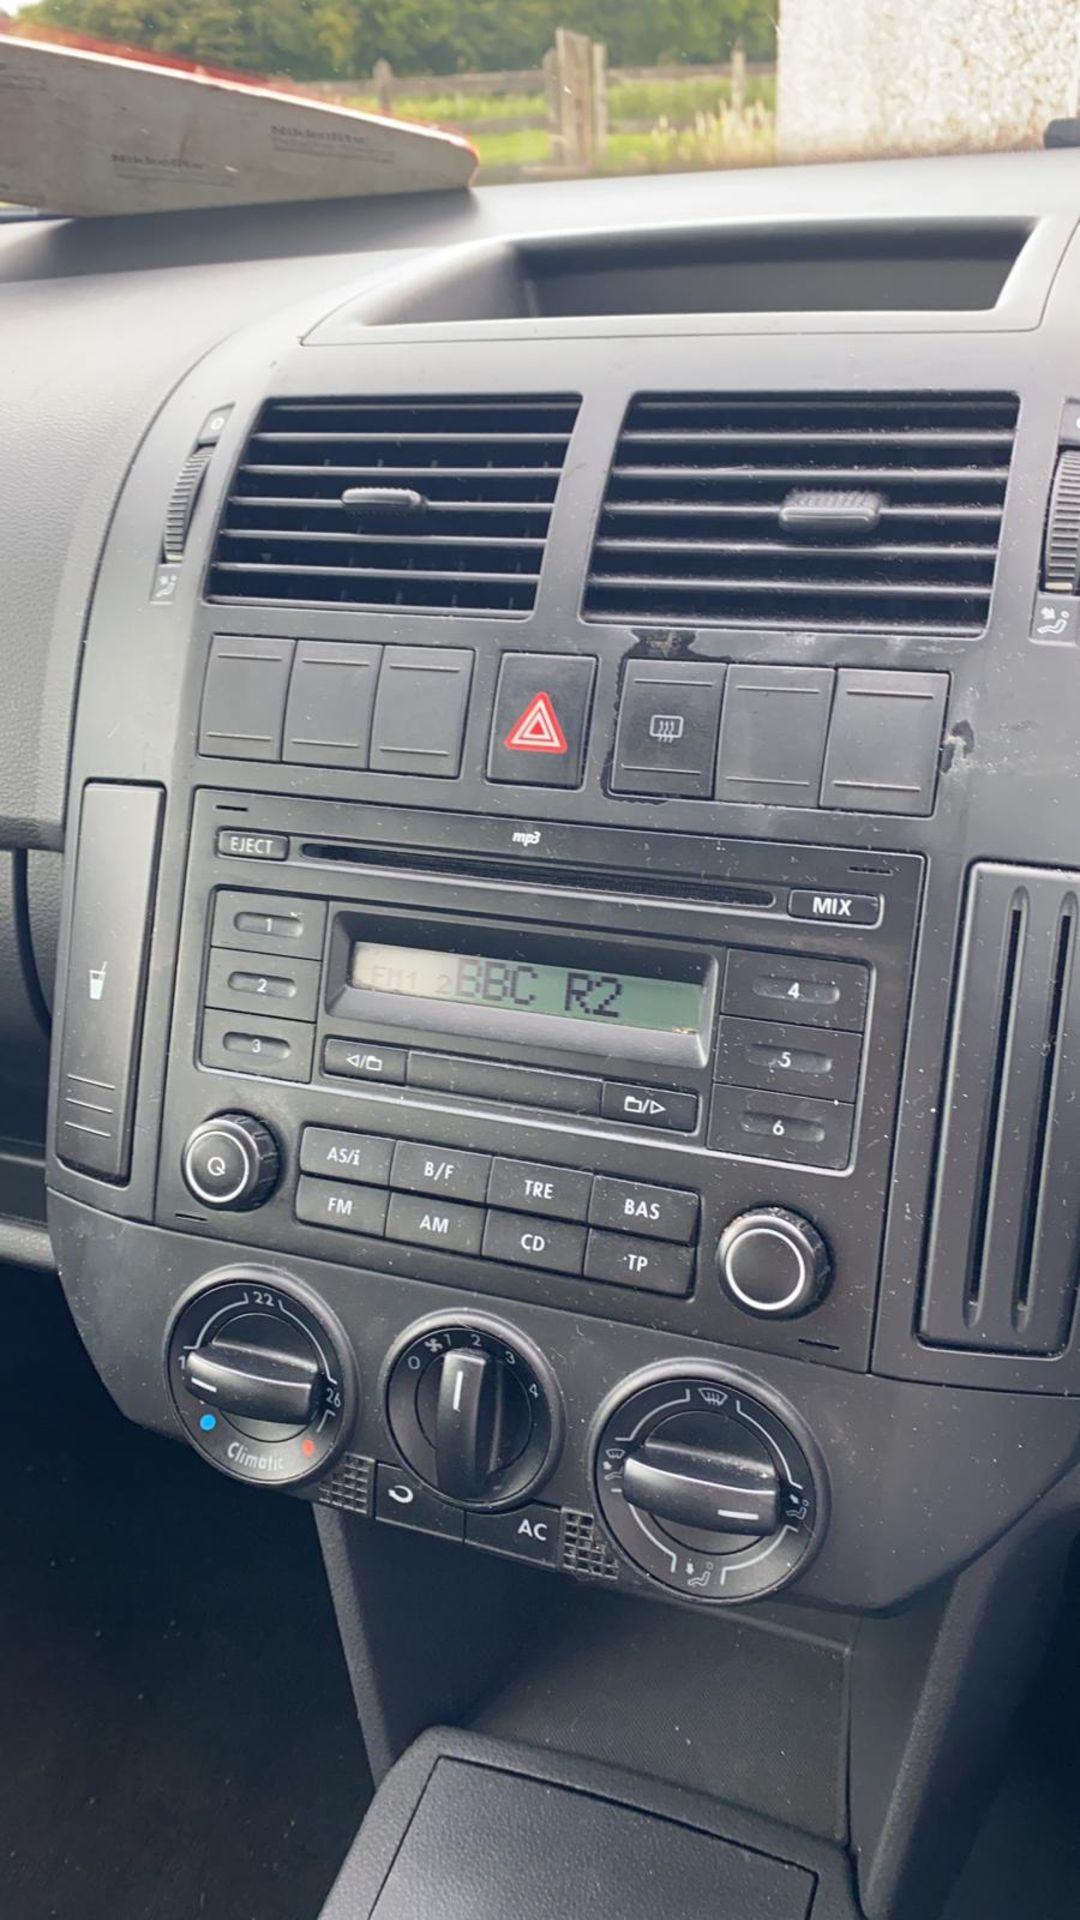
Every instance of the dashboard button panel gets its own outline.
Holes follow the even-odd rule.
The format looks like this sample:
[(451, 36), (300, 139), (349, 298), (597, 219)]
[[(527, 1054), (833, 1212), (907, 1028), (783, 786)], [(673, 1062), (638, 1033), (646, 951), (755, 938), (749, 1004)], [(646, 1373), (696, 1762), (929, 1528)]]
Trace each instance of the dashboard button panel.
[(581, 784), (596, 664), (593, 657), (564, 654), (509, 653), (503, 657), (495, 699), (488, 755), (488, 781), (574, 789)]
[(289, 639), (220, 635), (213, 639), (203, 695), (199, 752), (221, 758), (270, 761), (280, 760), (287, 694), (295, 644)]
[(731, 802), (815, 808), (818, 804), (834, 680), (832, 669), (808, 667), (738, 666), (729, 670), (721, 730), (715, 796)]
[(371, 730), (371, 767), (376, 771), (450, 779), (459, 774), (474, 656), (470, 650), (397, 646), (386, 650), (378, 680)]
[(617, 792), (707, 799), (712, 798), (721, 707), (727, 668), (719, 664), (632, 660), (627, 663), (620, 702), (612, 787)]

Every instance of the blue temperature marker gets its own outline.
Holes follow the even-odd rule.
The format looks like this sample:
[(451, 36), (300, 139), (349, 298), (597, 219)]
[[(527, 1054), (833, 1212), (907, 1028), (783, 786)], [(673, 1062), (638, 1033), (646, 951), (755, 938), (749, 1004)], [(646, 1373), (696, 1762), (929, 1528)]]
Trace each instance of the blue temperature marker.
[(200, 1417), (200, 1427), (205, 1432), (211, 1432), (216, 1428), (217, 1422), (217, 1417), (211, 1413), (206, 1413)]

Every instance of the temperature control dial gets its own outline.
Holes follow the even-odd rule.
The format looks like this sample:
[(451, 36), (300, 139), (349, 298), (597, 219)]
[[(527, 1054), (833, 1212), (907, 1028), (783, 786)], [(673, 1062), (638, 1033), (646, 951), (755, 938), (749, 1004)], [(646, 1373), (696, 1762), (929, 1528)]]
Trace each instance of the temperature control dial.
[(168, 1339), (167, 1372), (174, 1405), (190, 1440), (205, 1457), (234, 1478), (262, 1484), (292, 1485), (322, 1473), (344, 1445), (356, 1410), (355, 1368), (344, 1333), (330, 1314), (294, 1282), (281, 1283), (275, 1274), (251, 1271), (222, 1276), (193, 1295), (180, 1310)]
[(810, 1437), (798, 1432), (795, 1416), (761, 1384), (706, 1366), (695, 1372), (674, 1374), (656, 1369), (628, 1384), (602, 1414), (593, 1462), (599, 1510), (618, 1549), (643, 1573), (658, 1584), (689, 1599), (722, 1606), (759, 1597), (789, 1583), (818, 1542), (825, 1518), (825, 1482)]
[(552, 1469), (561, 1437), (561, 1405), (555, 1381), (544, 1359), (532, 1345), (495, 1321), (478, 1316), (462, 1321), (436, 1320), (415, 1328), (390, 1365), (387, 1383), (387, 1418), (398, 1449), (417, 1475), (446, 1499), (463, 1506), (490, 1510), (515, 1504), (533, 1492)]

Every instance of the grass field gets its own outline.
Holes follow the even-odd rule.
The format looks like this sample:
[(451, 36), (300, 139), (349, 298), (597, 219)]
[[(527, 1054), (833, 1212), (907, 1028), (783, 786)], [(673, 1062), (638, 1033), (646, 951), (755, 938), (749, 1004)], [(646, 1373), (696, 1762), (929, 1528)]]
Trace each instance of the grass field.
[[(623, 173), (708, 168), (735, 164), (766, 163), (772, 156), (775, 83), (772, 77), (750, 77), (746, 87), (747, 114), (736, 116), (730, 112), (730, 87), (726, 77), (675, 76), (668, 80), (612, 82), (608, 90), (609, 139), (598, 171)], [(550, 134), (545, 127), (527, 129), (505, 124), (546, 115), (544, 93), (447, 94), (409, 97), (406, 79), (394, 97), (394, 112), (403, 118), (466, 129), (480, 155), (481, 179), (546, 168), (553, 160)], [(377, 104), (372, 97), (356, 97), (348, 103), (372, 112)], [(636, 123), (631, 131), (620, 127), (619, 122)]]

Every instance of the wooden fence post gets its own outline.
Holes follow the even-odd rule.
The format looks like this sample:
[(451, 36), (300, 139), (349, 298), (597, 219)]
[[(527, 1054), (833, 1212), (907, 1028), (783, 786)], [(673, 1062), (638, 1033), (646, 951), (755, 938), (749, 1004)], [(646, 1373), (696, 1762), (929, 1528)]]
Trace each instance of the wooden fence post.
[(551, 147), (551, 156), (553, 164), (561, 167), (567, 164), (563, 148), (561, 111), (559, 94), (558, 63), (556, 50), (553, 46), (543, 55), (542, 68), (550, 129)]
[(595, 137), (593, 104), (592, 44), (587, 36), (559, 27), (555, 40), (555, 76), (563, 165), (586, 172), (592, 165), (595, 151)]
[(595, 158), (602, 158), (607, 148), (609, 125), (607, 84), (607, 45), (601, 42), (593, 42), (591, 50), (592, 108)]
[(741, 41), (736, 41), (733, 47), (731, 60), (730, 103), (732, 111), (737, 114), (743, 114), (746, 102), (747, 65), (745, 49)]
[(380, 58), (375, 63), (373, 69), (373, 78), (379, 111), (389, 114), (393, 112), (393, 91), (394, 73), (391, 65), (387, 60)]

